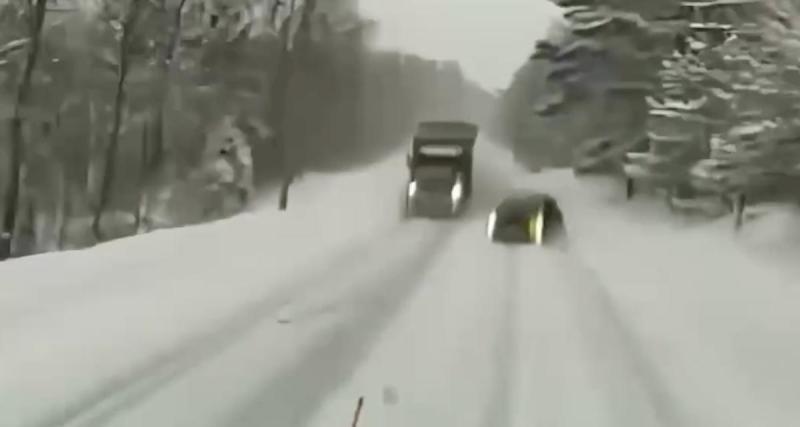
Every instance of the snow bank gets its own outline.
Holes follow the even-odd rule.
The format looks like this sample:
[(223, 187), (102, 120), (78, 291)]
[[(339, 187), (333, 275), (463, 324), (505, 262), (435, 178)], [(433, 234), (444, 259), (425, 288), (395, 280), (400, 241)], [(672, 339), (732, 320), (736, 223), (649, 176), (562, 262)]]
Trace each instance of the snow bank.
[(215, 326), (253, 302), (275, 294), (275, 305), (297, 288), (298, 276), (314, 267), (335, 270), (337, 264), (375, 249), (398, 222), (402, 178), (405, 174), (402, 156), (349, 174), (308, 175), (294, 185), (288, 212), (277, 212), (276, 202), (238, 217), (209, 224), (154, 232), (147, 235), (115, 241), (87, 250), (34, 256), (0, 264), (0, 360), (4, 369), (0, 370), (0, 425), (24, 425), (48, 420), (58, 422), (106, 394), (118, 382), (123, 383), (170, 358), (178, 344), (195, 335), (213, 332)]

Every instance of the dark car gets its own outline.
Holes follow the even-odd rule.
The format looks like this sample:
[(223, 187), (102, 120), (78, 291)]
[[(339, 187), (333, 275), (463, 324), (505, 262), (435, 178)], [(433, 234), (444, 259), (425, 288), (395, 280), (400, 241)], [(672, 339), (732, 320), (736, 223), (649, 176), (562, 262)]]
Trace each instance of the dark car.
[(541, 246), (565, 242), (566, 232), (563, 215), (558, 204), (554, 198), (546, 194), (538, 193), (509, 197), (502, 201), (490, 215), (487, 226), (487, 232), (489, 239), (496, 242), (520, 244), (533, 244)]

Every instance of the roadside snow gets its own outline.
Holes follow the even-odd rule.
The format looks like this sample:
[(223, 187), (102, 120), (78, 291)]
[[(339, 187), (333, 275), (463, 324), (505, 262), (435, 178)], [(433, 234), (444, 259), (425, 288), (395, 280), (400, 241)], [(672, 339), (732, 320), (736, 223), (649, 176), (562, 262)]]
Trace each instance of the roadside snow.
[[(111, 391), (194, 349), (183, 344), (195, 337), (203, 343), (228, 320), (252, 304), (274, 305), (282, 303), (288, 296), (303, 290), (301, 284), (322, 282), (339, 264), (369, 253), (397, 224), (399, 195), (385, 191), (403, 179), (403, 166), (393, 159), (374, 167), (344, 175), (308, 176), (294, 187), (290, 214), (265, 210), (208, 225), (161, 231), (131, 239), (115, 241), (89, 250), (41, 255), (0, 264), (3, 281), (0, 298), (0, 425), (14, 426), (45, 422), (59, 423), (103, 399)], [(303, 273), (317, 273), (316, 277), (303, 279)]]
[(540, 185), (553, 189), (565, 210), (571, 234), (575, 236), (575, 259), (597, 277), (619, 315), (621, 323), (630, 329), (631, 344), (648, 355), (649, 377), (660, 384), (654, 390), (663, 402), (671, 402), (666, 425), (698, 426), (779, 426), (793, 424), (800, 416), (800, 392), (796, 386), (800, 381), (800, 280), (796, 266), (785, 257), (786, 253), (797, 253), (799, 240), (790, 243), (791, 236), (798, 236), (798, 218), (792, 209), (772, 209), (737, 235), (732, 231), (732, 219), (728, 217), (709, 224), (687, 227), (668, 213), (666, 207), (624, 202), (621, 187), (609, 182), (578, 183), (562, 172), (542, 177)]

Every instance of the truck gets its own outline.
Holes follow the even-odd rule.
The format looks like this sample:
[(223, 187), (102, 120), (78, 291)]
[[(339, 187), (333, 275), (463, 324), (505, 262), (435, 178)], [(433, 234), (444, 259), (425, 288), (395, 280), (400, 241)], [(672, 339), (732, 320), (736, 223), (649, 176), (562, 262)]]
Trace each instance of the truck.
[(445, 218), (458, 216), (464, 212), (472, 194), (472, 183), (473, 151), (478, 133), (478, 126), (474, 123), (459, 121), (425, 121), (418, 123), (407, 159), (409, 175), (405, 195), (405, 217)]

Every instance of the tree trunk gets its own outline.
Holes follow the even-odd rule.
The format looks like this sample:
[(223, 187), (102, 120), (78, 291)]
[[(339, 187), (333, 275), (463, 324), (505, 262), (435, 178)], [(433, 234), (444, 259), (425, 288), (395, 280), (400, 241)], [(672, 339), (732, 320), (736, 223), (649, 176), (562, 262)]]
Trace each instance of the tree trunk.
[(148, 211), (148, 189), (147, 180), (148, 174), (149, 142), (148, 134), (149, 127), (146, 121), (142, 127), (140, 166), (139, 189), (139, 196), (135, 214), (135, 228), (137, 235), (146, 231), (146, 227)]
[(139, 0), (132, 0), (131, 9), (127, 13), (126, 20), (122, 29), (122, 37), (119, 55), (120, 63), (116, 88), (113, 124), (105, 154), (105, 168), (99, 198), (92, 223), (92, 231), (97, 241), (103, 241), (104, 237), (100, 226), (102, 217), (110, 202), (116, 171), (116, 159), (118, 148), (122, 118), (122, 111), (125, 99), (125, 83), (129, 69), (129, 57), (128, 53), (130, 40), (138, 16), (140, 4)]
[(20, 186), (20, 177), (22, 165), (23, 151), (22, 121), (20, 117), (15, 117), (11, 120), (10, 139), (11, 143), (10, 162), (10, 174), (8, 187), (5, 197), (5, 208), (2, 232), (2, 248), (0, 248), (0, 260), (9, 258), (13, 255), (12, 246), (13, 248), (15, 237), (15, 233), (17, 226), (17, 215), (19, 210)]
[(282, 179), (280, 192), (279, 203), (279, 210), (286, 210), (288, 206), (289, 189), (291, 184), (293, 180), (291, 176), (286, 176)]
[[(294, 13), (294, 2), (293, 0), (289, 16), (283, 24), (280, 30), (281, 36), (281, 49), (275, 78), (271, 87), (273, 96), (271, 105), (273, 109), (274, 137), (274, 144), (281, 163), (281, 185), (278, 208), (283, 211), (288, 208), (289, 191), (296, 172), (296, 167), (287, 146), (285, 139), (285, 120), (292, 74), (294, 67), (295, 53), (289, 47), (291, 39), (291, 17)], [(297, 34), (302, 37), (298, 49), (307, 51), (311, 40), (311, 18), (316, 8), (316, 0), (307, 0), (304, 6)]]
[(182, 31), (182, 14), (187, 0), (181, 0), (175, 11), (173, 26), (170, 33), (166, 49), (160, 63), (160, 69), (161, 75), (160, 84), (161, 86), (157, 93), (159, 97), (156, 111), (153, 122), (153, 137), (151, 143), (152, 150), (148, 153), (147, 166), (147, 170), (151, 176), (156, 175), (162, 168), (166, 159), (167, 151), (165, 145), (166, 138), (165, 134), (166, 112), (166, 105), (169, 99), (169, 92), (174, 63), (180, 41), (180, 35)]
[(97, 115), (95, 105), (93, 100), (89, 97), (88, 102), (88, 122), (89, 126), (88, 131), (88, 154), (86, 174), (86, 193), (93, 210), (95, 202), (94, 198), (98, 193), (96, 188), (97, 178), (97, 163), (96, 159), (97, 143), (97, 134), (95, 130), (97, 127)]
[(737, 232), (740, 230), (743, 224), (743, 220), (744, 212), (746, 205), (746, 196), (743, 192), (736, 195), (734, 201), (734, 228)]
[(13, 256), (25, 256), (35, 254), (38, 250), (36, 236), (36, 214), (37, 208), (32, 198), (28, 197), (23, 204), (24, 214), (21, 222), (18, 227), (17, 233), (17, 237), (14, 241), (14, 245), (12, 249)]
[(274, 129), (273, 142), (280, 164), (282, 181), (279, 202), (279, 210), (286, 210), (288, 206), (288, 196), (292, 173), (289, 156), (285, 141), (285, 115), (288, 98), (288, 92), (292, 68), (292, 54), (289, 48), (289, 39), (291, 35), (291, 13), (280, 29), (281, 37), (281, 49), (276, 72), (271, 88), (271, 105), (273, 112), (272, 120)]
[(62, 164), (57, 159), (55, 163), (56, 164), (58, 181), (57, 186), (57, 196), (55, 204), (55, 217), (52, 230), (50, 231), (52, 240), (48, 243), (48, 250), (62, 250), (65, 224), (67, 220), (66, 215), (68, 194), (67, 193), (67, 183), (68, 179), (66, 171), (66, 167)]
[(72, 213), (69, 187), (67, 184), (66, 177), (64, 174), (64, 178), (62, 181), (62, 196), (60, 208), (60, 220), (57, 227), (57, 246), (58, 250), (64, 250), (65, 248), (67, 236), (67, 229), (72, 216)]
[(627, 176), (626, 181), (626, 198), (627, 200), (631, 200), (635, 194), (635, 183), (633, 179)]
[(5, 194), (3, 223), (0, 232), (0, 261), (13, 256), (13, 243), (16, 226), (20, 192), (20, 177), (24, 155), (23, 126), (22, 110), (27, 104), (32, 85), (32, 79), (40, 48), (41, 31), (46, 11), (46, 0), (37, 0), (31, 21), (32, 25), (30, 29), (31, 43), (26, 60), (23, 77), (18, 90), (14, 113), (10, 125), (10, 158), (8, 186)]

